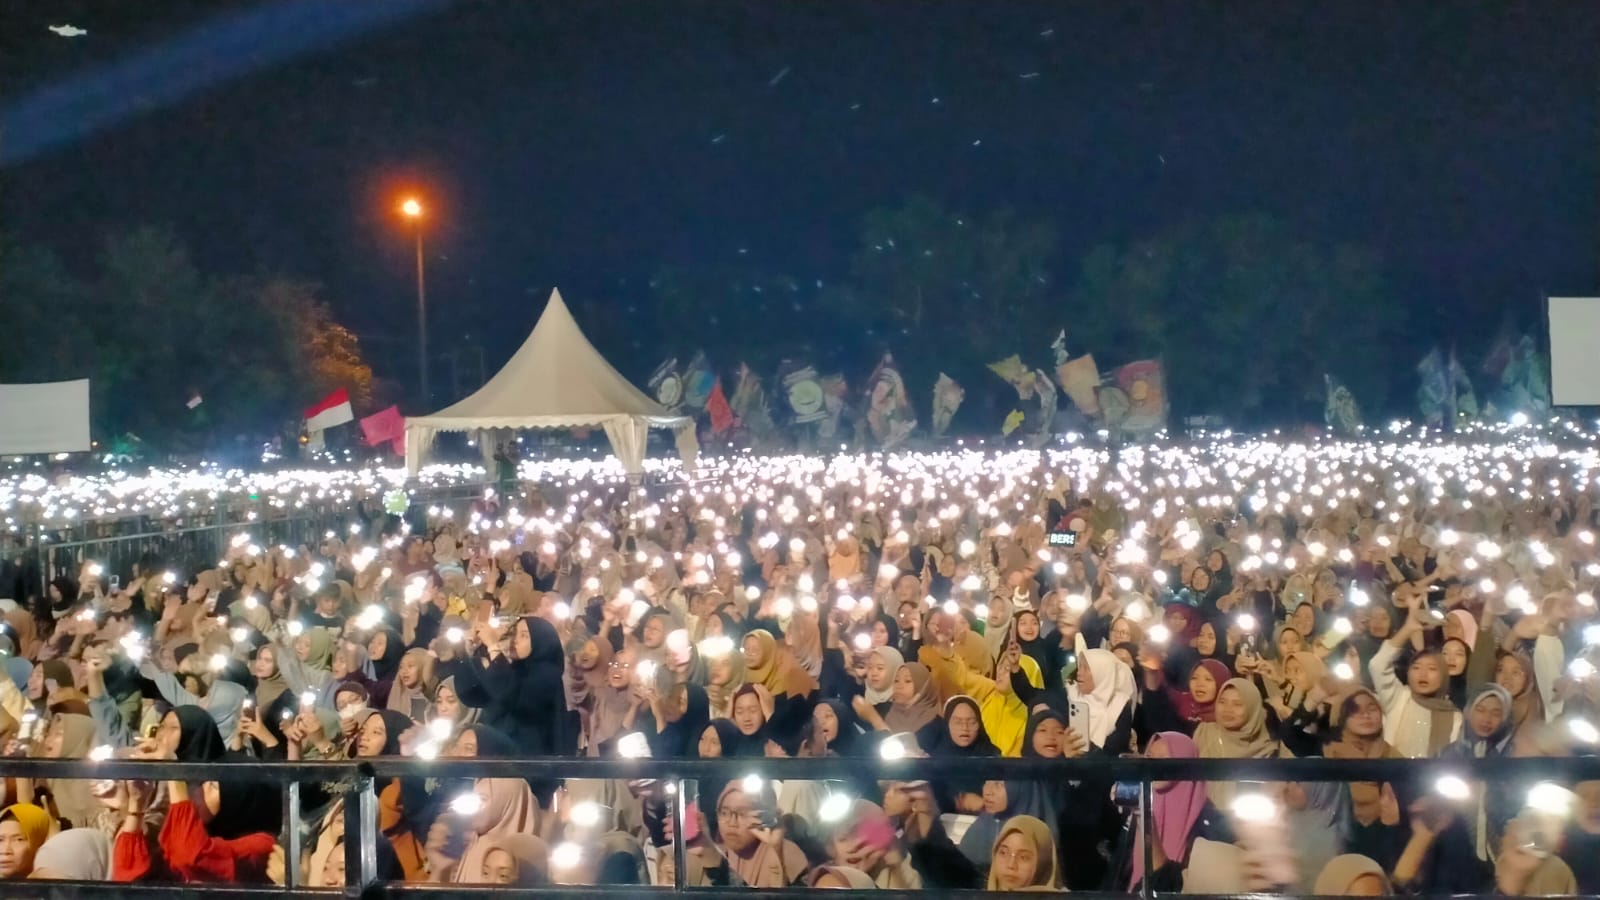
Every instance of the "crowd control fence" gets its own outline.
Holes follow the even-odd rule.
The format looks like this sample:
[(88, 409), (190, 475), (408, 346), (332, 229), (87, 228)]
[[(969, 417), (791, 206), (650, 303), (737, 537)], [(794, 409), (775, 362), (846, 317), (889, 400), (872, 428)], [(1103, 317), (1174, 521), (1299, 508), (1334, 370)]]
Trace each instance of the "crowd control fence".
[[(870, 775), (887, 782), (973, 774), (974, 761), (961, 759), (734, 758), (675, 760), (542, 758), (518, 759), (445, 759), (383, 758), (333, 762), (189, 763), (116, 760), (5, 759), (0, 765), (6, 775), (24, 778), (67, 778), (202, 782), (244, 778), (281, 785), (285, 823), (300, 821), (300, 784), (335, 784), (345, 791), (344, 833), (359, 838), (345, 841), (345, 897), (417, 900), (530, 895), (558, 897), (645, 898), (654, 896), (735, 897), (769, 900), (808, 893), (807, 888), (685, 887), (684, 803), (674, 803), (675, 884), (657, 887), (642, 885), (595, 886), (558, 884), (543, 888), (509, 888), (446, 884), (386, 883), (378, 880), (375, 847), (378, 839), (374, 780), (387, 778), (658, 779), (674, 786), (676, 798), (691, 796), (690, 784), (703, 780), (725, 782), (755, 774), (770, 780), (856, 781)], [(1600, 780), (1600, 757), (1575, 756), (1461, 760), (1237, 759), (1159, 759), (1096, 757), (1073, 759), (986, 759), (980, 764), (985, 779), (1138, 783), (1140, 822), (1149, 823), (1154, 782), (1179, 781), (1263, 782), (1384, 782), (1425, 786), (1448, 774), (1472, 782), (1496, 782), (1522, 789), (1545, 781), (1569, 788), (1581, 781)], [(221, 898), (253, 900), (290, 896), (334, 898), (340, 890), (301, 888), (299, 829), (285, 828), (286, 884), (261, 886), (47, 881), (0, 881), (0, 898)], [(946, 890), (830, 890), (829, 896), (903, 900), (933, 897), (1008, 897), (1006, 892)], [(1130, 893), (1076, 893), (1072, 897), (1130, 898)], [(1150, 840), (1144, 840), (1144, 871), (1154, 871)], [(1137, 895), (1146, 900), (1155, 895), (1147, 886)], [(1278, 893), (1236, 896), (1285, 897)]]

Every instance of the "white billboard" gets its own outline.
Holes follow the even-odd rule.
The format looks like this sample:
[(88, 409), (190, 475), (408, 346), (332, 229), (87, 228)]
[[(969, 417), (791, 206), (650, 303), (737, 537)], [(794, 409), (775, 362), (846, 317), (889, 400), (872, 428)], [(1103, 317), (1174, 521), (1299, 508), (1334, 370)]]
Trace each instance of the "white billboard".
[(87, 451), (91, 449), (90, 428), (90, 383), (88, 379), (34, 384), (0, 384), (0, 455), (22, 455), (26, 454)]

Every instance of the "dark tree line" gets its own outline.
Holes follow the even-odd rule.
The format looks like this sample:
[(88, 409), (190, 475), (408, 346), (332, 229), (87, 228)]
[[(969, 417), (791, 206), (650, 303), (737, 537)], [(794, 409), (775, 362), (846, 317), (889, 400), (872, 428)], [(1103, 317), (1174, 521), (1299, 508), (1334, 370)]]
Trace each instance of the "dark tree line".
[(282, 434), (308, 405), (339, 386), (347, 388), (358, 407), (370, 399), (374, 380), (355, 335), (336, 322), (317, 285), (286, 276), (206, 273), (197, 268), (183, 242), (167, 229), (145, 226), (109, 235), (89, 260), (72, 266), (52, 251), (11, 236), (0, 236), (0, 301), (10, 338), (0, 352), (0, 382), (39, 382), (90, 377), (93, 433), (99, 441), (119, 441), (131, 433), (147, 446), (166, 451), (203, 450), (225, 443)]

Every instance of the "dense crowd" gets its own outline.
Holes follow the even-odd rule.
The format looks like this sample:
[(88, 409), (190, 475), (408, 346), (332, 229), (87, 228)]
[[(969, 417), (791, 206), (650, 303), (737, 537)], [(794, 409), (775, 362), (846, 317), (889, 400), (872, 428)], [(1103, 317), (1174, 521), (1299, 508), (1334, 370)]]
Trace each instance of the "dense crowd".
[[(0, 736), (7, 756), (213, 761), (539, 756), (692, 758), (849, 757), (900, 759), (901, 780), (879, 780), (875, 763), (837, 782), (740, 777), (688, 785), (594, 779), (379, 779), (380, 877), (461, 884), (654, 884), (1038, 890), (1284, 891), (1322, 895), (1600, 893), (1600, 785), (1477, 780), (1418, 762), (1414, 778), (1382, 783), (1155, 782), (1145, 823), (1134, 786), (1088, 777), (997, 781), (982, 762), (997, 757), (1468, 759), (1592, 753), (1600, 685), (1591, 656), (1600, 558), (1592, 456), (1518, 440), (1467, 446), (1392, 443), (1301, 445), (1240, 441), (1204, 448), (1094, 452), (745, 459), (716, 465), (714, 480), (653, 487), (638, 497), (619, 484), (569, 479), (509, 483), (463, 510), (417, 508), (330, 533), (317, 546), (263, 546), (241, 529), (219, 561), (143, 559), (130, 573), (106, 573), (96, 561), (6, 605)], [(302, 821), (283, 822), (277, 787), (246, 777), (206, 783), (5, 778), (0, 805), (0, 877), (263, 883), (284, 880), (287, 829), (299, 829), (307, 886), (344, 883), (344, 798), (336, 785), (302, 785)], [(917, 758), (971, 760), (919, 779)]]

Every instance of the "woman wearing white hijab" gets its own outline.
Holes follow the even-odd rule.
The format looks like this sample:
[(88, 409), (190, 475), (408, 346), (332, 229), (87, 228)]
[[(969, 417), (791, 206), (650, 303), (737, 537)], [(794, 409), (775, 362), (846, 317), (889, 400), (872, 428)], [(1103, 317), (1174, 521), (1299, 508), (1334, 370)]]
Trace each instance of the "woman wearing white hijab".
[(1069, 702), (1086, 704), (1089, 712), (1087, 725), (1074, 720), (1072, 724), (1093, 747), (1115, 754), (1127, 752), (1131, 735), (1132, 703), (1138, 692), (1132, 670), (1108, 650), (1086, 649), (1081, 646), (1078, 651), (1079, 666), (1077, 679), (1068, 685)]
[(892, 703), (894, 678), (904, 662), (903, 656), (895, 648), (884, 646), (873, 649), (868, 657), (866, 672), (863, 682), (863, 695), (866, 701), (875, 708)]

